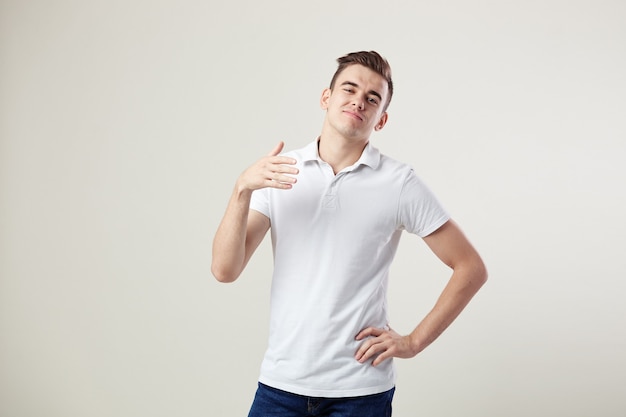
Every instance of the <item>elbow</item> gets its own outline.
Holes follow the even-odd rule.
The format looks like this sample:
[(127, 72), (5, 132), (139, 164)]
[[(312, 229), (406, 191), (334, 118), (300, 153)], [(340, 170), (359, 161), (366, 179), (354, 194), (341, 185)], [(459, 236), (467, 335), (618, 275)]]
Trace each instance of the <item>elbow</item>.
[(211, 268), (211, 272), (214, 277), (218, 282), (223, 283), (232, 283), (237, 279), (239, 275), (233, 271), (227, 268), (221, 267), (215, 263), (212, 263)]
[(475, 258), (463, 265), (459, 265), (458, 269), (453, 268), (455, 272), (459, 271), (460, 275), (465, 277), (466, 284), (468, 288), (475, 292), (479, 290), (488, 280), (488, 272), (486, 266), (480, 257), (476, 256)]
[(479, 288), (481, 287), (487, 282), (488, 278), (488, 271), (486, 267), (486, 266), (482, 260), (480, 260), (475, 273), (477, 283)]
[(459, 274), (457, 275), (465, 282), (465, 286), (475, 292), (479, 290), (488, 280), (488, 271), (486, 265), (478, 254), (476, 255), (465, 260), (465, 261), (455, 265), (451, 265), (452, 270), (454, 271), (453, 275)]

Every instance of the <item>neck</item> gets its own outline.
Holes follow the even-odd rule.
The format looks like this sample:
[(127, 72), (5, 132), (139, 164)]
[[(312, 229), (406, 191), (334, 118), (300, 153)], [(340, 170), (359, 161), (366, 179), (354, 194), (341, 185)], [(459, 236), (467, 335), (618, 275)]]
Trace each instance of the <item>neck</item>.
[(320, 158), (331, 166), (335, 174), (336, 174), (345, 168), (352, 165), (358, 161), (361, 156), (364, 149), (368, 142), (368, 140), (349, 141), (345, 140), (334, 140), (327, 136), (321, 135), (318, 141), (318, 149)]

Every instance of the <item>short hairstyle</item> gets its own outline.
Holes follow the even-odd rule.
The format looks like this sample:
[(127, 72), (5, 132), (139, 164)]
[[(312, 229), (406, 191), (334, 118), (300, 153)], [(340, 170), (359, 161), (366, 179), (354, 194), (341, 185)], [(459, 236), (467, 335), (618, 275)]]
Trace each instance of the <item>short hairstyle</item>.
[(387, 110), (393, 94), (393, 85), (391, 73), (391, 68), (387, 60), (375, 51), (360, 51), (350, 53), (338, 58), (337, 61), (339, 65), (331, 80), (330, 87), (331, 91), (334, 89), (335, 83), (338, 76), (346, 68), (351, 65), (359, 64), (368, 68), (382, 76), (388, 82), (388, 96), (383, 111)]

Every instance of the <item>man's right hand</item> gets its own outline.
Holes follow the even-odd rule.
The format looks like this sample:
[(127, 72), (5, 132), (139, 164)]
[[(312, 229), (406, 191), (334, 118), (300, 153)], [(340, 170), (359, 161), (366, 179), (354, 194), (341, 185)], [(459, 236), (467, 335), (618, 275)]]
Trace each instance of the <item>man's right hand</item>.
[(292, 158), (279, 155), (284, 146), (284, 142), (280, 141), (277, 145), (268, 155), (262, 158), (243, 172), (237, 180), (237, 187), (240, 192), (245, 190), (249, 191), (269, 187), (281, 189), (290, 189), (297, 180), (292, 176), (298, 174), (298, 169), (289, 165), (295, 165), (297, 161)]

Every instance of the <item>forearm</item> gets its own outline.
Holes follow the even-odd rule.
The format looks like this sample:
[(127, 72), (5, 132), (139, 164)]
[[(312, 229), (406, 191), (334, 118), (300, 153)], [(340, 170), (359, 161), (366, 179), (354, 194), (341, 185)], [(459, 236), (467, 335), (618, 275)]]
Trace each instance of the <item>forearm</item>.
[(369, 327), (363, 330), (356, 336), (356, 340), (364, 340), (355, 355), (356, 360), (363, 363), (375, 356), (372, 365), (376, 366), (390, 357), (412, 358), (423, 350), (441, 335), (460, 313), (486, 280), (486, 271), (480, 261), (477, 268), (466, 269), (460, 268), (455, 269), (451, 279), (432, 310), (420, 323), (410, 335), (402, 336), (390, 328), (384, 329)]
[(482, 262), (479, 258), (472, 265), (455, 269), (450, 280), (431, 311), (427, 315), (419, 324), (410, 335), (411, 344), (416, 354), (422, 351), (439, 337), (457, 317), (466, 306), (481, 287), (487, 281), (487, 272)]
[(248, 217), (250, 202), (252, 191), (242, 189), (238, 186), (236, 186), (231, 196), (224, 216), (217, 230), (213, 241), (211, 270), (216, 279), (222, 282), (232, 282), (240, 275), (245, 265), (246, 259), (246, 240)]
[(299, 170), (291, 165), (297, 164), (295, 159), (278, 155), (284, 146), (282, 141), (267, 155), (242, 173), (239, 177), (223, 218), (214, 237), (213, 246), (211, 271), (218, 281), (225, 282), (232, 282), (238, 278), (250, 258), (262, 240), (270, 225), (268, 218), (259, 213), (250, 215), (250, 203), (253, 191), (268, 187), (285, 190), (291, 189), (296, 180), (294, 176)]

